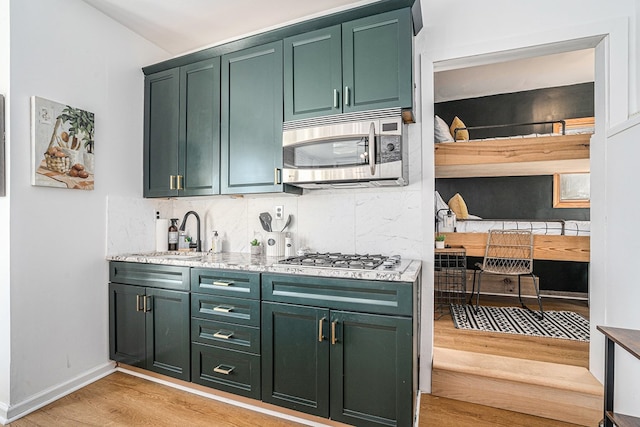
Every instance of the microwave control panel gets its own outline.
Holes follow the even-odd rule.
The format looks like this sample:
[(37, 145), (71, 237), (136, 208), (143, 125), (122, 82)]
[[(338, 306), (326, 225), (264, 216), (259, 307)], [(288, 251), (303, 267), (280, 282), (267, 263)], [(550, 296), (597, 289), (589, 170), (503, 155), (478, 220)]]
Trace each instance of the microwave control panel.
[(402, 160), (401, 139), (401, 135), (383, 135), (379, 137), (380, 141), (379, 148), (379, 163), (388, 163)]

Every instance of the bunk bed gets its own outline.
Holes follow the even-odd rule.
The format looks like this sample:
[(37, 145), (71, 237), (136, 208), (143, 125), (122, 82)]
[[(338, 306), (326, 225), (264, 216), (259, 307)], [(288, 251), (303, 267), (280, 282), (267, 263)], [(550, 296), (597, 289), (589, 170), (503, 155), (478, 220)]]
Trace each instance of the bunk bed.
[[(455, 140), (457, 131), (467, 131), (473, 134), (473, 129), (553, 123), (553, 132), (549, 134), (540, 134), (435, 143), (435, 178), (457, 178), (544, 175), (589, 172), (590, 142), (594, 123), (593, 118), (578, 119), (570, 119), (552, 122), (523, 123), (508, 125), (465, 127), (451, 129)], [(590, 262), (589, 221), (551, 220), (542, 219), (528, 220), (492, 220), (478, 219), (458, 220), (456, 232), (445, 233), (447, 246), (464, 246), (468, 256), (483, 257), (489, 229), (531, 229), (534, 235), (534, 258), (544, 260)]]
[[(566, 173), (589, 172), (590, 139), (593, 132), (588, 130), (594, 121), (591, 117), (583, 119), (569, 119), (561, 121), (511, 124), (507, 126), (520, 126), (538, 124), (556, 124), (552, 133), (544, 134), (519, 135), (511, 137), (490, 138), (478, 140), (467, 140), (435, 144), (435, 178), (543, 175), (550, 175), (558, 173)], [(454, 128), (454, 140), (458, 131), (502, 127), (507, 125)], [(588, 129), (582, 133), (581, 129)]]

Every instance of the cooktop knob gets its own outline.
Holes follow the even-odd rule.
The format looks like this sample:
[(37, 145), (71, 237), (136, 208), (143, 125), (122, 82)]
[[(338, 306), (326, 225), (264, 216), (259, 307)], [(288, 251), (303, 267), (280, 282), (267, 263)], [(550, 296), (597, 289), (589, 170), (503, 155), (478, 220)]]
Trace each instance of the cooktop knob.
[(390, 151), (394, 151), (395, 147), (395, 145), (391, 143), (388, 143), (387, 146), (387, 150)]

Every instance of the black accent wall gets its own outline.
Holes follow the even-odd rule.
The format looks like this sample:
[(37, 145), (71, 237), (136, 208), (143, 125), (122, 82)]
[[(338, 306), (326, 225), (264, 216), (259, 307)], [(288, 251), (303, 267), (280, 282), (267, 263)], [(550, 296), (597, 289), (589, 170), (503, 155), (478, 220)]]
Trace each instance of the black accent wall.
[(590, 220), (590, 210), (582, 208), (553, 208), (553, 176), (549, 175), (542, 176), (504, 177), (454, 178), (442, 178), (436, 179), (435, 186), (446, 203), (456, 193), (460, 193), (467, 206), (469, 213), (487, 219), (553, 219)]
[[(437, 103), (434, 106), (435, 113), (450, 125), (456, 115), (468, 126), (503, 125), (515, 123), (524, 123), (588, 117), (594, 117), (594, 84), (590, 82), (580, 84), (488, 96)], [(487, 130), (470, 130), (470, 139), (531, 134), (532, 133), (551, 133), (551, 125), (509, 127)]]

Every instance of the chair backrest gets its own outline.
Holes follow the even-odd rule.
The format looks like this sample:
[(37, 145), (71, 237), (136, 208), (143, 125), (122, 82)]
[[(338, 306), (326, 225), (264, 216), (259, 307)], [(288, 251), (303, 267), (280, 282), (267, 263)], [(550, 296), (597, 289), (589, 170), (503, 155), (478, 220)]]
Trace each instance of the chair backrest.
[(530, 230), (489, 230), (482, 270), (486, 272), (511, 275), (528, 274), (533, 271), (533, 235)]

